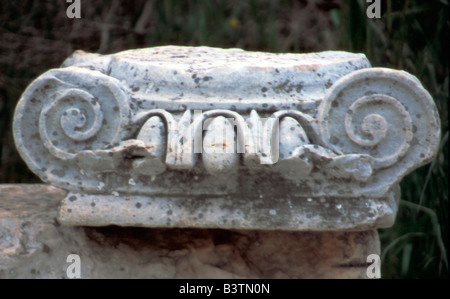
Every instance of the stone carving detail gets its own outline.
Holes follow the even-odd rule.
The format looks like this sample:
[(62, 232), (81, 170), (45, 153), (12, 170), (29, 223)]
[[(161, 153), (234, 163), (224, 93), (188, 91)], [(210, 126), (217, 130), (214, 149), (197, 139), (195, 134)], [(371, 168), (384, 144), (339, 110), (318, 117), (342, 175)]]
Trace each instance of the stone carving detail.
[[(31, 98), (24, 97), (23, 105), (28, 105), (28, 110), (40, 110), (37, 128), (43, 145), (52, 155), (62, 160), (74, 159), (78, 152), (90, 147), (95, 148), (102, 148), (120, 141), (129, 117), (128, 98), (125, 92), (120, 88), (120, 84), (111, 78), (81, 69), (69, 69), (50, 71), (44, 78), (36, 80), (31, 91)], [(103, 106), (101, 102), (109, 104)]]
[[(371, 164), (374, 170), (389, 169), (391, 176), (385, 176), (385, 185), (389, 184), (388, 179), (398, 182), (406, 173), (428, 162), (435, 156), (440, 137), (440, 129), (439, 118), (432, 98), (415, 77), (402, 71), (379, 68), (373, 68), (356, 71), (338, 81), (331, 89), (320, 113), (319, 119), (322, 135), (327, 147), (336, 152), (345, 154), (354, 153), (367, 154), (370, 158)], [(388, 170), (378, 172), (385, 174)], [(339, 122), (335, 120), (345, 120)]]
[[(382, 69), (369, 69), (356, 72), (336, 84), (331, 91), (320, 117), (323, 136), (334, 150), (345, 152), (365, 152), (373, 158), (374, 168), (381, 168), (388, 167), (394, 164), (401, 158), (407, 154), (413, 139), (413, 126), (411, 117), (406, 108), (412, 105), (417, 105), (416, 109), (424, 108), (431, 106), (433, 102), (428, 94), (423, 90), (413, 89), (416, 83), (412, 77), (400, 72)], [(340, 124), (336, 123), (329, 125), (329, 119), (337, 119), (342, 117), (346, 120)], [(425, 156), (430, 156), (433, 152), (428, 152)], [(363, 83), (365, 88), (360, 88)], [(344, 138), (343, 143), (339, 138)], [(431, 118), (437, 115), (430, 115)]]
[[(45, 181), (71, 191), (70, 196), (86, 193), (97, 197), (122, 195), (173, 196), (181, 194), (191, 197), (207, 194), (229, 196), (236, 195), (251, 198), (258, 194), (270, 197), (280, 194), (279, 187), (286, 197), (319, 198), (382, 198), (392, 211), (380, 213), (379, 218), (388, 213), (395, 214), (396, 209), (390, 194), (402, 177), (414, 169), (430, 161), (435, 156), (440, 136), (439, 120), (433, 100), (415, 77), (404, 72), (380, 68), (370, 68), (364, 57), (349, 53), (333, 52), (305, 55), (279, 55), (207, 48), (162, 47), (124, 52), (108, 56), (76, 54), (65, 62), (65, 67), (48, 71), (33, 82), (24, 93), (17, 107), (14, 122), (14, 136), (20, 153), (32, 171)], [(178, 65), (163, 67), (156, 63), (159, 55), (162, 63), (168, 53), (177, 54), (172, 57), (182, 57)], [(231, 71), (229, 61), (240, 57), (245, 58), (241, 69)], [(224, 90), (222, 86), (238, 86), (236, 95), (233, 90)], [(202, 62), (196, 61), (196, 53), (207, 56)], [(167, 81), (170, 76), (181, 84), (175, 86)], [(244, 80), (240, 73), (256, 73)], [(268, 66), (254, 68), (255, 60)], [(171, 98), (176, 89), (182, 90), (178, 97)], [(183, 80), (192, 80), (196, 86), (191, 85)], [(270, 105), (259, 103), (269, 101)]]

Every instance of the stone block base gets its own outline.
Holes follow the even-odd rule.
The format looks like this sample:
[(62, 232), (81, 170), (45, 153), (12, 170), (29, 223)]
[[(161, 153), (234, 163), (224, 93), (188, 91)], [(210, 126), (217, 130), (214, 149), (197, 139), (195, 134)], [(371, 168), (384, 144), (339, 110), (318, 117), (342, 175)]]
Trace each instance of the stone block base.
[(79, 254), (81, 265), (81, 278), (366, 278), (367, 264), (366, 259), (369, 254), (381, 254), (377, 230), (348, 232), (308, 232), (205, 229), (161, 228), (145, 228), (109, 226), (105, 227), (77, 227), (61, 225), (57, 220), (58, 207), (67, 192), (47, 185), (0, 185), (0, 278), (67, 278), (66, 271), (70, 264), (65, 261), (70, 254)]

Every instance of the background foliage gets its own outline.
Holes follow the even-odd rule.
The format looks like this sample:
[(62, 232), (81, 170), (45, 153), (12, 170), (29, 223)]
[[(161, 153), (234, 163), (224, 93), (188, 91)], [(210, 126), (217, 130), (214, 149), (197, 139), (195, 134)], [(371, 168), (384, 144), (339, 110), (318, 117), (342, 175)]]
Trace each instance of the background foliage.
[(448, 277), (448, 133), (449, 65), (448, 60), (449, 0), (382, 0), (382, 18), (369, 20), (366, 15), (367, 4), (365, 0), (290, 0), (272, 1), (266, 0), (230, 1), (206, 0), (180, 1), (170, 0), (154, 1), (150, 0), (110, 1), (99, 0), (81, 1), (81, 19), (69, 19), (66, 15), (67, 2), (63, 0), (23, 0), (0, 2), (0, 183), (38, 183), (39, 179), (28, 170), (15, 149), (11, 131), (13, 111), (22, 92), (33, 79), (49, 69), (57, 67), (76, 49), (107, 54), (127, 49), (171, 44), (178, 45), (229, 47), (275, 52), (309, 52), (327, 50), (342, 50), (365, 53), (373, 65), (405, 70), (417, 76), (434, 98), (441, 117), (442, 139), (439, 154), (432, 163), (417, 170), (402, 181), (402, 198), (396, 224), (392, 229), (380, 230), (382, 245), (382, 272), (385, 278), (425, 278)]

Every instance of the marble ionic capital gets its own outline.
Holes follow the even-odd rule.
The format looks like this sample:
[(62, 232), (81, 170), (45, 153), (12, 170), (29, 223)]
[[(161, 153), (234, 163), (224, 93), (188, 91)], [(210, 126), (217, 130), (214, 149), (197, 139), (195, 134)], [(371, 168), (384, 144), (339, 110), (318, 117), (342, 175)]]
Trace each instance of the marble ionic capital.
[(65, 224), (82, 225), (110, 225), (161, 227), (204, 227), (301, 230), (358, 230), (389, 227), (394, 221), (400, 194), (398, 184), (405, 175), (432, 160), (436, 154), (440, 138), (439, 116), (433, 100), (417, 78), (405, 72), (386, 68), (372, 68), (364, 55), (333, 51), (308, 54), (274, 54), (200, 47), (157, 47), (104, 55), (75, 52), (60, 68), (49, 70), (30, 84), (17, 105), (14, 120), (14, 137), (19, 152), (31, 170), (45, 182), (69, 191), (60, 208), (60, 221)]

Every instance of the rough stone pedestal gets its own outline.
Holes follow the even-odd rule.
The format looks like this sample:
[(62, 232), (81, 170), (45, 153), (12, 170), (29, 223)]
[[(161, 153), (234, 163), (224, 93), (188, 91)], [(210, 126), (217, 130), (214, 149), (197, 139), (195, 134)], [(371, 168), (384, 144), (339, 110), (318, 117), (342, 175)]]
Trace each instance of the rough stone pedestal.
[(69, 265), (66, 261), (68, 254), (79, 254), (81, 262), (81, 278), (367, 278), (366, 274), (367, 268), (366, 257), (373, 253), (379, 254), (380, 249), (378, 236), (375, 230), (356, 232), (305, 232), (201, 229), (127, 228), (112, 226), (98, 228), (92, 227), (76, 227), (60, 225), (57, 220), (58, 207), (66, 192), (54, 187), (43, 185), (0, 185), (0, 278), (67, 278), (66, 272)]

